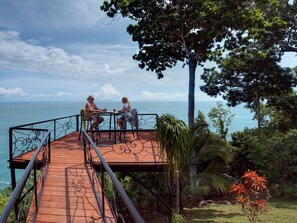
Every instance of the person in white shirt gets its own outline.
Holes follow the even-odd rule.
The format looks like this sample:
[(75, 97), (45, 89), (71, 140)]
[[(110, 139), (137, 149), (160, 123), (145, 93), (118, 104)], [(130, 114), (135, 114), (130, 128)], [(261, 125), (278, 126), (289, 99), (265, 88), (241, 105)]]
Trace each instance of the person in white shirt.
[(132, 119), (131, 112), (132, 108), (129, 101), (127, 97), (123, 97), (122, 100), (123, 105), (122, 109), (117, 112), (122, 113), (124, 114), (118, 119), (117, 118), (117, 123), (120, 128), (120, 129), (124, 129), (124, 125), (126, 120)]

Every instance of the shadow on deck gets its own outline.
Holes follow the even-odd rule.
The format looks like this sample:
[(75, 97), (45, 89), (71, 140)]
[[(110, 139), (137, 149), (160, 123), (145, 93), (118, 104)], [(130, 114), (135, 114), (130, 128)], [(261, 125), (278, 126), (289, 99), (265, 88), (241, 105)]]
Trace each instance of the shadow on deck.
[[(47, 222), (103, 222), (101, 211), (96, 200), (96, 196), (87, 171), (94, 171), (85, 164), (84, 155), (84, 147), (82, 137), (79, 141), (77, 131), (51, 143), (50, 154), (51, 159), (48, 168), (47, 175), (45, 179), (41, 200), (37, 212), (35, 207), (31, 207), (26, 221)], [(111, 136), (108, 132), (94, 133), (88, 133), (95, 141), (97, 138), (97, 146), (99, 150), (112, 170), (116, 172), (160, 172), (164, 170), (164, 162), (161, 157), (158, 145), (156, 141), (156, 136), (154, 131), (143, 131), (139, 133), (139, 139), (131, 133), (133, 132), (127, 132), (124, 141), (113, 143), (115, 142), (110, 140)], [(23, 154), (14, 158), (10, 164), (15, 168), (25, 168), (31, 159), (35, 150)], [(105, 219), (108, 222), (117, 222), (106, 200), (105, 201)], [(93, 165), (96, 171), (101, 170), (101, 164), (97, 155), (93, 152)], [(95, 182), (99, 191), (102, 190), (99, 182)], [(41, 167), (41, 154), (38, 158)]]

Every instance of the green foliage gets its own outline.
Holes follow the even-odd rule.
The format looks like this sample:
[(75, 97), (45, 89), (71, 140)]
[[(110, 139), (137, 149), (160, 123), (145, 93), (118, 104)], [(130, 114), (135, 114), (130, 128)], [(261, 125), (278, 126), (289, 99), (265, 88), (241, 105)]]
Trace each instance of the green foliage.
[(217, 132), (221, 137), (221, 138), (226, 139), (229, 129), (229, 127), (235, 114), (232, 114), (229, 108), (224, 108), (224, 107), (222, 102), (217, 102), (217, 107), (211, 109), (209, 113), (208, 112), (208, 116), (214, 127), (216, 128)]
[[(182, 192), (184, 187), (184, 183), (189, 169), (189, 147), (190, 140), (189, 129), (183, 121), (175, 119), (173, 116), (167, 114), (159, 117), (157, 121), (157, 140), (160, 146), (160, 151), (164, 158), (166, 158), (168, 171), (167, 172), (167, 184), (169, 195), (169, 201), (171, 208), (173, 205), (173, 199), (174, 191), (179, 191), (179, 201), (182, 201)], [(179, 180), (179, 187), (177, 188), (175, 180)], [(178, 178), (176, 178), (176, 171), (179, 171), (180, 173)], [(181, 208), (184, 205), (180, 204)]]
[(188, 166), (189, 164), (188, 160), (189, 152), (189, 144), (190, 138), (189, 133), (189, 129), (183, 121), (175, 119), (172, 115), (167, 114), (159, 117), (157, 123), (158, 128), (157, 129), (157, 140), (160, 144), (161, 152), (166, 159), (170, 168), (174, 171), (179, 170), (179, 171), (188, 170)]
[(210, 188), (207, 186), (201, 186), (193, 187), (189, 185), (187, 185), (184, 190), (184, 196), (185, 202), (183, 202), (187, 204), (187, 207), (189, 207), (193, 204), (194, 205), (201, 201), (202, 200), (209, 198), (212, 194)]
[(189, 125), (192, 126), (194, 122), (194, 110), (195, 78), (197, 65), (201, 65), (208, 60), (212, 60), (219, 61), (224, 51), (232, 49), (251, 41), (251, 39), (258, 39), (264, 41), (277, 41), (283, 32), (279, 32), (288, 24), (280, 18), (278, 14), (279, 5), (277, 0), (264, 0), (260, 1), (246, 0), (241, 3), (236, 1), (214, 0), (177, 1), (155, 0), (146, 1), (146, 0), (113, 0), (104, 2), (100, 9), (106, 12), (108, 16), (113, 17), (118, 14), (133, 20), (127, 29), (128, 33), (132, 36), (132, 40), (138, 43), (139, 49), (138, 53), (132, 57), (139, 62), (139, 67), (156, 73), (158, 78), (162, 78), (166, 69), (174, 67), (179, 62), (189, 66), (189, 106), (188, 117)]
[(11, 195), (11, 187), (6, 187), (8, 188), (2, 189), (0, 191), (0, 212), (1, 214), (6, 205)]
[(281, 7), (280, 15), (282, 19), (286, 21), (288, 25), (286, 29), (285, 30), (284, 35), (282, 39), (286, 41), (284, 41), (280, 42), (280, 46), (283, 52), (297, 52), (297, 23), (296, 19), (297, 11), (297, 1), (295, 0), (293, 1), (280, 1)]
[[(276, 95), (268, 100), (267, 105), (267, 107), (270, 108), (269, 119), (269, 125), (273, 128), (277, 129), (283, 132), (285, 132), (289, 130), (289, 129), (293, 129), (297, 128), (297, 96), (296, 91), (294, 91), (287, 94), (284, 94)], [(295, 74), (296, 76), (296, 71)]]
[[(155, 197), (145, 188), (131, 177), (126, 175), (121, 175), (121, 183), (123, 187), (131, 199), (133, 204), (135, 204), (137, 208), (141, 209), (150, 210), (152, 211), (157, 210), (157, 201)], [(163, 173), (147, 173), (131, 173), (139, 179), (156, 194), (158, 194), (159, 198), (167, 203), (168, 198), (168, 194), (166, 188), (166, 183), (165, 178)], [(160, 202), (159, 207), (159, 211), (168, 211)]]
[[(209, 205), (202, 207), (197, 207), (185, 210), (185, 214), (190, 217), (189, 222), (212, 223), (244, 223), (248, 222), (246, 218), (242, 213), (240, 205), (230, 204), (228, 205)], [(297, 204), (296, 199), (285, 199), (272, 199), (268, 201), (269, 213), (264, 213), (259, 216), (259, 222), (264, 223), (293, 223), (295, 218), (297, 220), (297, 214), (296, 210), (297, 208)]]
[(297, 184), (297, 150), (296, 146), (297, 142), (297, 130), (289, 130), (286, 134), (267, 128), (262, 130), (260, 138), (258, 136), (258, 131), (246, 129), (244, 132), (237, 132), (232, 135), (232, 142), (233, 146), (237, 146), (238, 148), (235, 158), (231, 166), (231, 174), (238, 173), (236, 174), (241, 174), (244, 170), (249, 169), (257, 170), (260, 174), (266, 176), (269, 182), (274, 185), (278, 185), (280, 191), (286, 194), (286, 185), (293, 183)]
[(179, 213), (179, 211), (174, 210), (171, 215), (171, 222), (174, 223), (187, 223), (186, 219)]
[(223, 98), (228, 101), (228, 105), (235, 106), (243, 102), (247, 103), (247, 106), (251, 108), (257, 108), (257, 104), (259, 100), (267, 99), (273, 96), (286, 92), (290, 92), (292, 87), (296, 86), (296, 78), (290, 69), (284, 68), (278, 65), (279, 59), (273, 50), (265, 49), (260, 49), (257, 46), (247, 45), (230, 52), (228, 56), (220, 61), (218, 68), (221, 70), (219, 72), (214, 68), (205, 69), (202, 78), (206, 84), (200, 88), (211, 96), (222, 95)]
[(223, 174), (226, 169), (228, 163), (232, 162), (233, 154), (233, 147), (224, 139), (217, 135), (210, 132), (204, 116), (202, 112), (199, 112), (198, 116), (191, 130), (191, 148), (195, 150), (195, 156), (190, 158), (190, 162), (196, 166), (197, 170), (196, 181), (198, 186), (204, 185), (219, 193), (226, 193), (230, 184), (228, 180)]
[[(0, 213), (2, 213), (4, 209), (7, 204), (12, 193), (11, 188), (10, 186), (3, 189), (0, 189)], [(9, 215), (7, 223), (14, 222), (15, 222), (15, 218), (13, 210)]]

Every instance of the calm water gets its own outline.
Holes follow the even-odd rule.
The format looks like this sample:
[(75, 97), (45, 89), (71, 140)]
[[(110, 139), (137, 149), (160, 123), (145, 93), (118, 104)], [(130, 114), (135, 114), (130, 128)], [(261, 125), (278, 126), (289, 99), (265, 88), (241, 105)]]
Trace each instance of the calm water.
[[(0, 103), (0, 188), (8, 186), (10, 182), (10, 173), (7, 162), (9, 151), (9, 127), (56, 118), (70, 115), (79, 114), (80, 109), (83, 107), (85, 102), (17, 102), (19, 103), (11, 102), (8, 103), (4, 102)], [(132, 106), (133, 107), (138, 109), (138, 113), (156, 113), (160, 115), (167, 113), (174, 115), (177, 118), (187, 122), (187, 102), (131, 102)], [(253, 115), (246, 109), (242, 106), (237, 106), (239, 107), (229, 109), (235, 114), (232, 124), (230, 128), (230, 132), (242, 130), (246, 127), (256, 127), (256, 122), (252, 118)], [(216, 102), (196, 102), (196, 115), (198, 110), (198, 109), (207, 114), (211, 108), (216, 106)], [(121, 103), (113, 102), (96, 103), (98, 107), (111, 109), (116, 108), (121, 109)]]

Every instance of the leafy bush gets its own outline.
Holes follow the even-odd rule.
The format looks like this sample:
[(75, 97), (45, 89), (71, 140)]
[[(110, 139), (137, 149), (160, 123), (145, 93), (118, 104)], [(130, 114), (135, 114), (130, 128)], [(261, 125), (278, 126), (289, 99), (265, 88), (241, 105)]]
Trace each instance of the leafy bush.
[(185, 201), (184, 203), (188, 205), (186, 206), (191, 206), (191, 204), (195, 204), (201, 201), (201, 200), (208, 199), (211, 194), (211, 191), (209, 187), (207, 186), (201, 186), (193, 187), (189, 185), (185, 187), (184, 192), (184, 197)]
[(297, 184), (297, 130), (291, 130), (286, 133), (282, 133), (272, 129), (267, 128), (262, 130), (260, 136), (256, 130), (252, 129), (246, 129), (242, 132), (237, 132), (232, 135), (232, 145), (237, 147), (235, 158), (231, 166), (230, 174), (236, 178), (246, 169), (256, 170), (262, 175), (266, 176), (271, 185), (277, 186), (278, 193), (281, 195), (290, 195), (286, 189), (288, 184)]
[[(4, 209), (7, 204), (12, 193), (11, 188), (10, 186), (3, 189), (0, 189), (0, 213), (2, 213)], [(15, 222), (15, 216), (13, 210), (10, 214), (7, 222), (9, 223), (11, 222)]]

